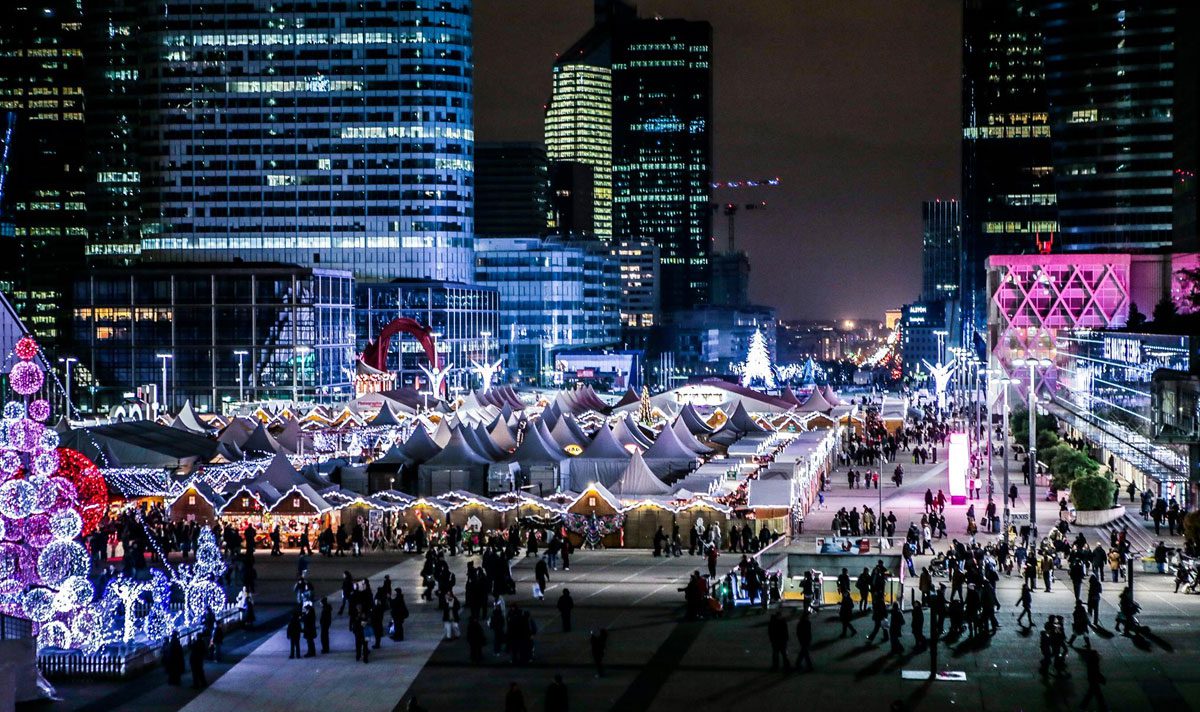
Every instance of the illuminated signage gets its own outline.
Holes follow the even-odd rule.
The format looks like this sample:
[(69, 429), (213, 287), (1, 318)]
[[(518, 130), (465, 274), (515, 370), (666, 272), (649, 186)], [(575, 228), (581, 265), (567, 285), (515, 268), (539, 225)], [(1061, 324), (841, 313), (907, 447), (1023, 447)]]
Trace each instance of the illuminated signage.
[(952, 504), (959, 505), (966, 503), (967, 495), (966, 483), (969, 464), (969, 444), (968, 435), (964, 433), (952, 433), (949, 438), (948, 461), (949, 494)]
[(1104, 341), (1104, 357), (1108, 360), (1126, 364), (1142, 364), (1142, 346), (1139, 340), (1132, 338), (1125, 337), (1105, 336)]

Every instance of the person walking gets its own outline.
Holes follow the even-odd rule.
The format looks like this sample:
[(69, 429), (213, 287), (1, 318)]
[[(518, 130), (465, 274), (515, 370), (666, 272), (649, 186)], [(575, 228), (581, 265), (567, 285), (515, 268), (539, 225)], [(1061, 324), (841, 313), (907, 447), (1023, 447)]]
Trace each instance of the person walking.
[(205, 689), (208, 685), (204, 667), (204, 663), (208, 650), (208, 638), (202, 633), (195, 636), (189, 646), (189, 662), (192, 675), (192, 685), (194, 689)]
[(349, 571), (344, 571), (343, 578), (341, 584), (341, 591), (342, 599), (337, 616), (343, 615), (346, 607), (352, 598), (354, 593), (354, 581)]
[(898, 601), (893, 601), (891, 609), (889, 629), (891, 646), (890, 654), (896, 655), (904, 653), (904, 648), (901, 642), (901, 636), (905, 620)]
[(483, 662), (483, 650), (486, 643), (486, 638), (483, 627), (478, 618), (473, 617), (468, 621), (466, 637), (469, 648), (470, 661), (475, 664), (479, 664)]
[(1090, 619), (1087, 611), (1082, 602), (1077, 600), (1074, 607), (1072, 615), (1072, 634), (1067, 644), (1072, 646), (1077, 637), (1083, 636), (1086, 647), (1090, 647), (1089, 628)]
[[(839, 603), (839, 620), (842, 626), (842, 630), (839, 637), (844, 639), (847, 635), (854, 636), (858, 634), (853, 622), (854, 605), (849, 592), (844, 592)], [(810, 625), (810, 636), (811, 634), (811, 623)]]
[(802, 663), (806, 664), (809, 671), (813, 671), (813, 664), (810, 655), (810, 650), (812, 639), (812, 628), (810, 616), (807, 611), (802, 611), (796, 625), (796, 634), (799, 650), (795, 664), (798, 671), (801, 667)]
[(563, 632), (571, 632), (571, 618), (574, 605), (574, 601), (570, 593), (569, 589), (564, 588), (556, 605), (560, 614)]
[(316, 656), (315, 642), (317, 635), (317, 623), (316, 612), (311, 602), (306, 602), (303, 611), (302, 619), (303, 627), (303, 636), (306, 642), (307, 648), (304, 657), (308, 658)]
[(1081, 709), (1087, 708), (1089, 702), (1095, 701), (1097, 709), (1103, 711), (1109, 710), (1101, 687), (1108, 681), (1100, 669), (1100, 657), (1098, 651), (1088, 646), (1081, 653), (1084, 659), (1086, 670), (1088, 687), (1080, 705)]
[(165, 645), (162, 656), (162, 663), (167, 676), (168, 685), (180, 686), (186, 667), (184, 652), (180, 640), (178, 631), (173, 631), (169, 640)]
[(548, 582), (548, 566), (545, 558), (539, 558), (535, 566), (535, 571), (536, 587), (534, 593), (534, 597), (539, 600), (544, 600)]
[(302, 634), (303, 624), (300, 611), (298, 609), (293, 611), (291, 618), (288, 624), (286, 634), (289, 641), (289, 659), (301, 658), (300, 642)]
[(769, 620), (767, 626), (768, 639), (771, 646), (772, 656), (771, 670), (779, 669), (780, 659), (782, 656), (784, 671), (790, 671), (791, 665), (787, 650), (788, 641), (789, 637), (786, 622), (779, 611), (775, 611)]
[(545, 698), (545, 712), (568, 712), (569, 705), (568, 690), (560, 674), (556, 674), (552, 683), (547, 688)]
[(404, 624), (409, 615), (407, 605), (401, 587), (397, 586), (394, 590), (390, 603), (393, 630), (392, 639), (398, 641), (402, 641), (405, 639), (404, 630)]
[(598, 631), (592, 631), (590, 635), (589, 642), (593, 661), (596, 671), (596, 677), (600, 678), (604, 676), (603, 660), (606, 653), (608, 634), (606, 629), (602, 628)]
[(922, 650), (926, 644), (926, 637), (924, 633), (924, 607), (920, 601), (914, 601), (911, 610), (911, 628), (914, 639), (914, 650)]
[(1092, 620), (1094, 625), (1099, 625), (1099, 612), (1102, 586), (1099, 572), (1094, 572), (1090, 575), (1087, 597), (1087, 611)]
[(332, 609), (326, 597), (322, 597), (321, 602), (321, 609), (319, 623), (320, 629), (321, 654), (327, 654), (330, 652), (330, 631), (332, 615)]

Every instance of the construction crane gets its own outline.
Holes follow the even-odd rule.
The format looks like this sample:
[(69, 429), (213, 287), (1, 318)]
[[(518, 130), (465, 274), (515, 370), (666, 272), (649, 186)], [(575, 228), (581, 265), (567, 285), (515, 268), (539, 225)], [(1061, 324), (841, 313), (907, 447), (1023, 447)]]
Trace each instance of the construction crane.
[[(761, 201), (754, 203), (737, 203), (733, 202), (715, 203), (711, 206), (714, 212), (721, 211), (727, 217), (729, 253), (736, 252), (735, 231), (735, 221), (737, 213), (742, 210), (763, 210), (767, 208), (767, 201)], [(715, 181), (710, 184), (714, 190), (725, 189), (741, 189), (775, 187), (781, 184), (781, 177), (761, 179), (747, 179), (723, 181)]]

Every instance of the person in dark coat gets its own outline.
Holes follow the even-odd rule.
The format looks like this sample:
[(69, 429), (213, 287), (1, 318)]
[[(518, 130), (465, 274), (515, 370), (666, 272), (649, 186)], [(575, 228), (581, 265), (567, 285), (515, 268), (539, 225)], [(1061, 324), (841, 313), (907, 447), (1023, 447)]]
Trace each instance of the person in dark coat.
[(1107, 681), (1100, 669), (1100, 660), (1099, 653), (1089, 646), (1084, 648), (1081, 652), (1085, 662), (1088, 686), (1084, 697), (1081, 702), (1080, 708), (1085, 710), (1090, 701), (1095, 700), (1097, 709), (1106, 711), (1108, 707), (1103, 692), (1102, 687)]
[(564, 588), (557, 603), (557, 607), (560, 613), (563, 632), (571, 632), (571, 617), (574, 606), (574, 601), (568, 589)]
[(772, 656), (771, 670), (779, 669), (780, 658), (782, 657), (784, 670), (790, 670), (791, 664), (787, 650), (789, 636), (786, 623), (780, 612), (776, 611), (769, 620), (767, 626), (768, 639), (771, 646)]
[(404, 596), (400, 587), (396, 587), (393, 593), (390, 604), (393, 624), (393, 639), (397, 641), (404, 641), (404, 623), (409, 614)]
[(286, 634), (289, 641), (289, 659), (301, 658), (300, 643), (303, 626), (301, 615), (299, 610), (294, 610), (287, 626), (287, 630)]
[(366, 612), (352, 615), (351, 624), (351, 632), (354, 634), (356, 654), (356, 661), (360, 660), (365, 664), (369, 662), (370, 646), (367, 633), (370, 625)]
[(306, 652), (304, 657), (316, 657), (315, 641), (317, 636), (317, 615), (315, 609), (310, 602), (305, 604), (302, 617), (303, 629), (303, 636), (306, 642)]
[(204, 669), (204, 663), (208, 650), (208, 639), (202, 634), (198, 634), (191, 642), (189, 648), (189, 660), (193, 683), (192, 686), (196, 689), (204, 689), (208, 685)]
[(505, 698), (505, 712), (527, 712), (523, 693), (516, 682), (512, 682)]
[(854, 604), (848, 592), (842, 594), (838, 609), (839, 615), (839, 620), (842, 625), (842, 630), (839, 637), (853, 636), (857, 636), (857, 631), (852, 622), (854, 610)]
[(495, 655), (500, 655), (505, 647), (506, 643), (506, 620), (503, 607), (497, 603), (493, 608), (489, 620), (489, 627), (492, 631), (493, 637), (493, 649)]
[(545, 712), (568, 712), (568, 690), (560, 675), (556, 674), (552, 683), (547, 688), (545, 699)]
[(328, 654), (330, 651), (330, 638), (329, 633), (331, 625), (332, 613), (332, 608), (326, 597), (321, 598), (321, 609), (319, 622), (320, 628), (321, 654)]
[(889, 628), (891, 646), (890, 650), (891, 654), (901, 654), (905, 651), (901, 641), (902, 632), (905, 621), (898, 602), (893, 602), (891, 609)]
[(185, 658), (178, 631), (174, 631), (164, 647), (162, 661), (164, 669), (167, 675), (168, 684), (175, 686), (181, 685), (181, 680), (186, 668)]
[(592, 631), (589, 641), (592, 657), (596, 670), (596, 677), (603, 677), (603, 660), (606, 652), (608, 635), (606, 629), (602, 628), (598, 631)]
[(477, 618), (471, 618), (468, 623), (467, 627), (466, 638), (470, 652), (470, 660), (474, 663), (478, 664), (483, 662), (483, 649), (487, 642), (483, 627)]
[(535, 574), (536, 582), (540, 592), (539, 599), (544, 598), (547, 587), (548, 579), (548, 566), (544, 557), (539, 559), (535, 565)]
[[(800, 669), (802, 663), (806, 663), (809, 671), (813, 671), (813, 664), (810, 655), (810, 648), (812, 640), (812, 629), (811, 620), (807, 611), (802, 611), (799, 619), (796, 625), (796, 634), (799, 650), (796, 661), (796, 668)], [(842, 600), (848, 600), (847, 596)]]

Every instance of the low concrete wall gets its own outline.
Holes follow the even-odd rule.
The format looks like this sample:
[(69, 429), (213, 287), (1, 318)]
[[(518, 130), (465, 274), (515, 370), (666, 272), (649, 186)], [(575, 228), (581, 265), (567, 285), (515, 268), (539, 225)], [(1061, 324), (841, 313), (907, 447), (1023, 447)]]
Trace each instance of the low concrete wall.
[(1125, 516), (1126, 511), (1124, 506), (1119, 506), (1104, 510), (1077, 510), (1075, 514), (1074, 524), (1078, 526), (1087, 526), (1094, 527), (1101, 526), (1120, 519)]

